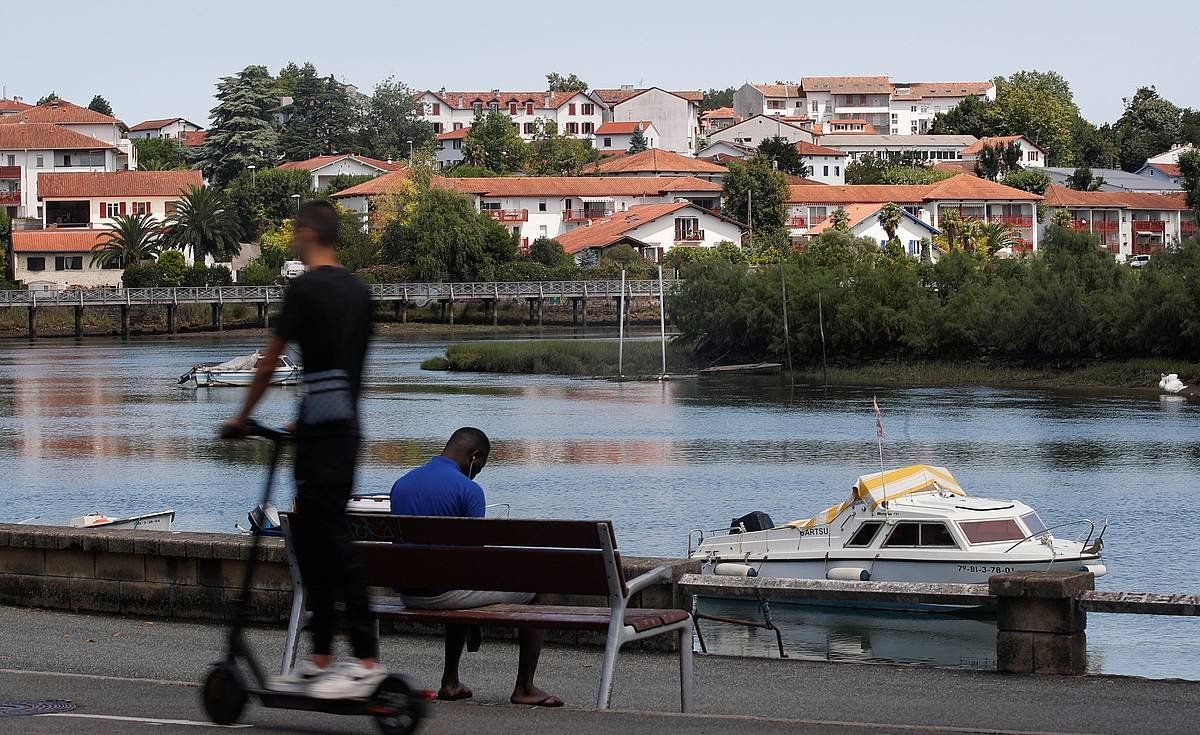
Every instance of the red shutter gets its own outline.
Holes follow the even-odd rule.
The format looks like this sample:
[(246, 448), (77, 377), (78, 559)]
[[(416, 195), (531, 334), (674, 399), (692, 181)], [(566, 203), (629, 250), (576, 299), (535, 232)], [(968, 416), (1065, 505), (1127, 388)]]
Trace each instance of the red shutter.
[(103, 219), (107, 217), (107, 211), (105, 202), (101, 201), (99, 205), (99, 219)]
[(148, 201), (143, 203), (145, 208), (144, 210), (147, 215), (151, 214), (151, 202)]
[(571, 116), (572, 115), (576, 114), (576, 107), (575, 103), (570, 103), (568, 107), (569, 107), (568, 112)]
[(126, 203), (122, 201), (119, 205), (119, 214), (122, 215), (126, 215)]

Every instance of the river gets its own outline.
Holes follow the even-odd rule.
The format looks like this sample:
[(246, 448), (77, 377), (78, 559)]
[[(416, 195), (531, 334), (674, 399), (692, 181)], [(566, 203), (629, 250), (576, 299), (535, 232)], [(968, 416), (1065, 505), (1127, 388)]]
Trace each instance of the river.
[[(1084, 517), (1110, 519), (1104, 558), (1110, 573), (1097, 584), (1105, 589), (1196, 593), (1196, 473), (1200, 465), (1200, 407), (1179, 401), (1099, 392), (1051, 392), (981, 388), (868, 389), (788, 387), (778, 377), (624, 383), (551, 377), (421, 372), (419, 362), (444, 350), (446, 341), (408, 341), (381, 335), (373, 345), (363, 409), (367, 440), (357, 491), (384, 493), (399, 474), (436, 452), (453, 428), (474, 424), (491, 435), (496, 451), (480, 479), (491, 503), (508, 503), (514, 516), (612, 518), (624, 553), (682, 556), (691, 528), (713, 529), (750, 510), (765, 510), (778, 522), (806, 516), (846, 496), (857, 475), (878, 470), (871, 397), (878, 396), (887, 432), (884, 449), (889, 466), (920, 462), (947, 465), (971, 494), (1025, 500), (1051, 525)], [(93, 509), (117, 516), (173, 508), (178, 530), (233, 531), (260, 490), (263, 449), (215, 441), (214, 428), (236, 410), (240, 389), (186, 390), (175, 379), (194, 363), (222, 359), (253, 350), (260, 338), (245, 334), (176, 340), (5, 343), (0, 350), (0, 518), (59, 524)], [(994, 664), (994, 627), (987, 621), (774, 607), (793, 656), (989, 667)], [(1089, 618), (1089, 657), (1092, 670), (1146, 676), (1200, 679), (1200, 659), (1191, 650), (1199, 628), (1195, 620), (1094, 614)], [(718, 652), (771, 655), (771, 634), (709, 624), (705, 631)], [(295, 389), (271, 389), (258, 416), (265, 422), (282, 422), (292, 417)], [(713, 603), (711, 610), (754, 616), (754, 607)]]

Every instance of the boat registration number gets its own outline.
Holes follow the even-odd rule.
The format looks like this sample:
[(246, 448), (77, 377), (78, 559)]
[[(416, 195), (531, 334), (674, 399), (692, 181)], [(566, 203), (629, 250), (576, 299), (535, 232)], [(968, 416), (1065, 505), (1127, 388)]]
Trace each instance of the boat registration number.
[(802, 529), (800, 534), (802, 537), (813, 536), (829, 536), (829, 529), (824, 527), (816, 527), (814, 528)]
[(966, 564), (958, 564), (958, 571), (976, 574), (996, 574), (1013, 572), (1015, 568), (1006, 566)]

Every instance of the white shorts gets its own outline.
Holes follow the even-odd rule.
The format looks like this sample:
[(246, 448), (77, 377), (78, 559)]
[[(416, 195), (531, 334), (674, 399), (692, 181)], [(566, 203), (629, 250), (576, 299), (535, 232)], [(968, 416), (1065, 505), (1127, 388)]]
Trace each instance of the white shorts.
[(404, 595), (403, 600), (406, 607), (417, 609), (433, 609), (447, 610), (476, 608), (494, 604), (530, 604), (533, 600), (536, 593), (460, 590), (451, 590), (432, 597)]

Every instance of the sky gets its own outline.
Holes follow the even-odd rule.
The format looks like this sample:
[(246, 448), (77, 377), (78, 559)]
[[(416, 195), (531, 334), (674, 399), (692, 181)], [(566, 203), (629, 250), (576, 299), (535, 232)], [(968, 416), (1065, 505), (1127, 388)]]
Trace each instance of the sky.
[(1122, 112), (1122, 99), (1147, 84), (1182, 107), (1200, 108), (1200, 65), (1194, 56), (1195, 38), (1200, 37), (1200, 2), (1177, 0), (1036, 0), (877, 2), (812, 3), (776, 0), (570, 3), (533, 0), (430, 2), (266, 2), (250, 0), (122, 6), (98, 20), (94, 3), (58, 0), (21, 4), (6, 40), (8, 62), (0, 66), (0, 86), (31, 103), (52, 89), (63, 98), (85, 106), (96, 92), (105, 96), (125, 123), (180, 116), (207, 127), (216, 80), (254, 63), (276, 71), (289, 61), (312, 61), (320, 71), (367, 91), (390, 75), (416, 88), (543, 90), (546, 72), (575, 73), (597, 88), (630, 84), (678, 89), (706, 89), (825, 75), (890, 75), (894, 81), (979, 81), (1023, 69), (1056, 70), (1069, 80), (1083, 115), (1094, 122), (1114, 121)]

